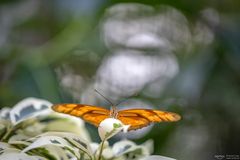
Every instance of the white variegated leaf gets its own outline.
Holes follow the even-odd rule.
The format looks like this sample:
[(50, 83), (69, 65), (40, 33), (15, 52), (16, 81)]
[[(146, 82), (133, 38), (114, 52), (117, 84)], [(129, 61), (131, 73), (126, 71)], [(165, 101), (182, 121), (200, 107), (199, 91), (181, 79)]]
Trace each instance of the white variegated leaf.
[(116, 157), (119, 156), (125, 155), (126, 154), (130, 154), (135, 156), (133, 157), (141, 157), (149, 155), (149, 153), (148, 149), (143, 146), (139, 145), (139, 146), (134, 143), (131, 141), (127, 140), (123, 140), (123, 141), (118, 142), (114, 144), (112, 148), (113, 152)]
[(141, 159), (142, 160), (177, 160), (169, 157), (154, 155), (150, 156), (148, 156)]
[(39, 119), (31, 118), (27, 119), (26, 119), (14, 125), (13, 128), (14, 129), (16, 134), (18, 135), (22, 135), (26, 137), (27, 139), (33, 137), (34, 137), (42, 133), (43, 131), (44, 133), (44, 125), (40, 123), (39, 124)]
[(24, 119), (35, 117), (39, 115), (45, 115), (50, 113), (51, 111), (50, 106), (52, 105), (51, 103), (47, 101), (42, 99), (34, 98), (30, 97), (23, 100), (16, 104), (10, 112), (10, 119), (13, 124), (16, 124), (20, 122), (26, 120)]
[[(63, 138), (58, 136), (50, 136), (44, 135), (46, 136), (40, 135), (38, 136), (28, 140), (29, 141), (34, 141), (30, 145), (22, 150), (22, 152), (28, 152), (28, 151), (40, 148), (44, 148), (45, 149), (53, 156), (59, 155), (57, 156), (64, 160), (67, 158), (67, 150), (71, 151), (71, 153), (75, 154), (73, 155), (78, 157), (76, 158), (80, 158), (80, 155), (77, 149), (67, 141)], [(59, 151), (60, 150), (62, 151)]]
[(11, 108), (7, 107), (5, 107), (1, 109), (0, 112), (0, 119), (2, 119), (9, 120), (10, 118), (10, 112)]
[(129, 149), (131, 149), (137, 146), (136, 145), (134, 142), (126, 140), (124, 140), (122, 141), (117, 142), (113, 145), (112, 149), (115, 156), (118, 156), (123, 154), (129, 151)]
[(95, 154), (97, 151), (99, 147), (99, 144), (94, 142), (92, 143), (90, 143), (90, 147), (93, 153)]
[[(90, 136), (85, 126), (85, 124), (83, 120), (79, 118), (72, 116), (64, 114), (58, 113), (54, 113), (50, 115), (51, 117), (56, 119), (53, 121), (48, 122), (45, 126), (45, 131), (54, 131), (65, 132), (69, 132), (74, 133), (78, 135), (84, 139), (88, 141), (92, 141), (91, 140)], [(59, 127), (60, 126), (62, 127)]]
[(19, 135), (15, 135), (11, 137), (8, 141), (9, 144), (16, 145), (21, 145), (28, 146), (32, 143), (27, 141), (26, 142), (27, 138), (25, 135), (17, 134)]
[(0, 142), (0, 157), (5, 154), (15, 153), (19, 153), (22, 151), (20, 150), (15, 148), (9, 144), (8, 143)]
[(44, 147), (44, 146), (48, 145), (52, 145), (56, 146), (63, 147), (71, 148), (73, 146), (67, 142), (67, 141), (60, 137), (56, 136), (41, 136), (38, 138), (31, 144), (27, 147), (22, 150), (22, 152), (26, 152), (33, 149), (38, 148)]
[(4, 142), (0, 142), (0, 151), (6, 149), (11, 148), (13, 147), (9, 144)]
[(12, 153), (20, 153), (21, 151), (21, 150), (14, 148), (9, 148), (5, 149), (1, 151), (0, 150), (0, 155)]
[(24, 153), (5, 153), (1, 155), (0, 154), (0, 159), (3, 160), (46, 160), (45, 158), (38, 156), (30, 156)]
[(111, 148), (105, 148), (103, 151), (102, 156), (106, 159), (112, 159), (114, 156), (113, 152)]
[[(114, 155), (112, 150), (110, 146), (109, 145), (108, 141), (104, 141), (103, 148), (102, 157), (103, 155), (104, 159), (113, 159)], [(95, 156), (95, 157), (99, 157), (100, 151), (100, 147), (102, 144), (103, 143), (97, 144), (99, 143), (91, 143), (90, 146)]]
[(88, 155), (90, 156), (88, 157), (92, 157), (93, 153), (93, 152), (89, 144), (89, 142), (81, 138), (83, 137), (80, 136), (72, 133), (64, 132), (49, 132), (45, 133), (39, 136), (57, 136), (62, 138), (75, 147), (82, 151)]
[(51, 145), (47, 145), (46, 147), (45, 145), (45, 149), (49, 151), (49, 153), (57, 159), (62, 160), (69, 160), (68, 155), (72, 157), (74, 157), (74, 155), (71, 155), (73, 154), (67, 152), (67, 150), (65, 150), (62, 148)]
[(154, 149), (154, 141), (151, 139), (150, 139), (146, 141), (142, 144), (140, 145), (146, 148), (149, 152), (151, 155), (153, 153)]

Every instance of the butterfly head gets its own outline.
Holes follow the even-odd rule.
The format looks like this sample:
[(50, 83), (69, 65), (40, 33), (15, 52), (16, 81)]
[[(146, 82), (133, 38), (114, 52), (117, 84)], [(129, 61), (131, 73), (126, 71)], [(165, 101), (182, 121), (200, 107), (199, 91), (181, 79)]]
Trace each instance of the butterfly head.
[(111, 106), (110, 115), (108, 115), (112, 118), (117, 118), (117, 114), (118, 114), (116, 107), (118, 104), (121, 104), (119, 103), (116, 105), (102, 94), (97, 90), (95, 88), (95, 92), (99, 94), (101, 96), (108, 102), (109, 102)]

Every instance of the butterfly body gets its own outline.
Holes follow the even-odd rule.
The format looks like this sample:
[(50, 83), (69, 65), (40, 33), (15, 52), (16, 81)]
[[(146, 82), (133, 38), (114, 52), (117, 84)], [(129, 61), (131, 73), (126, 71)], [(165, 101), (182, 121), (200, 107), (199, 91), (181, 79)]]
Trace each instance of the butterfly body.
[(88, 105), (82, 104), (58, 104), (51, 106), (54, 111), (67, 114), (82, 118), (84, 120), (98, 127), (101, 122), (102, 121), (107, 118), (112, 118), (119, 119), (122, 123), (126, 125), (130, 125), (129, 129), (127, 130), (134, 130), (142, 128), (154, 122), (168, 122), (177, 121), (181, 118), (178, 114), (170, 112), (148, 109), (134, 109), (120, 110), (118, 111), (114, 105), (111, 109), (111, 110), (106, 109), (102, 107)]
[(112, 106), (111, 110), (110, 111), (110, 115), (108, 115), (112, 118), (117, 118), (118, 114), (118, 112), (116, 108), (116, 106)]

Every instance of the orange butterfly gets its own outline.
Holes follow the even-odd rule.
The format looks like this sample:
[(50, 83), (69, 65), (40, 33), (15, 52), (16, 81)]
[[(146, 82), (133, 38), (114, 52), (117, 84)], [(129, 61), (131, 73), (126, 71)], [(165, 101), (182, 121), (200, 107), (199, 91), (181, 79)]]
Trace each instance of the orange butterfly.
[(111, 110), (106, 109), (101, 107), (82, 104), (57, 104), (52, 106), (52, 109), (57, 112), (63, 113), (79, 117), (92, 124), (98, 127), (101, 122), (105, 119), (110, 117), (113, 118), (119, 119), (122, 123), (126, 125), (130, 125), (129, 129), (127, 130), (134, 130), (142, 128), (149, 125), (150, 123), (155, 122), (169, 122), (176, 121), (180, 120), (181, 116), (175, 113), (157, 110), (147, 109), (130, 109), (117, 111), (115, 106), (112, 107)]

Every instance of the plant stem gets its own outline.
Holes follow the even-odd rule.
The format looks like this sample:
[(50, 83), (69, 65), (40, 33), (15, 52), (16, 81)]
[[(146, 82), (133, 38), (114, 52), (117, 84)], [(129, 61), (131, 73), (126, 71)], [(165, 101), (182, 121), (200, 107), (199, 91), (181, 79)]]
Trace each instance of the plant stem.
[(103, 150), (105, 139), (103, 139), (101, 143), (99, 155), (98, 160), (101, 160)]
[(14, 131), (14, 127), (10, 127), (12, 128), (9, 128), (7, 132), (1, 139), (2, 142), (3, 140), (3, 142), (8, 139), (12, 132)]

